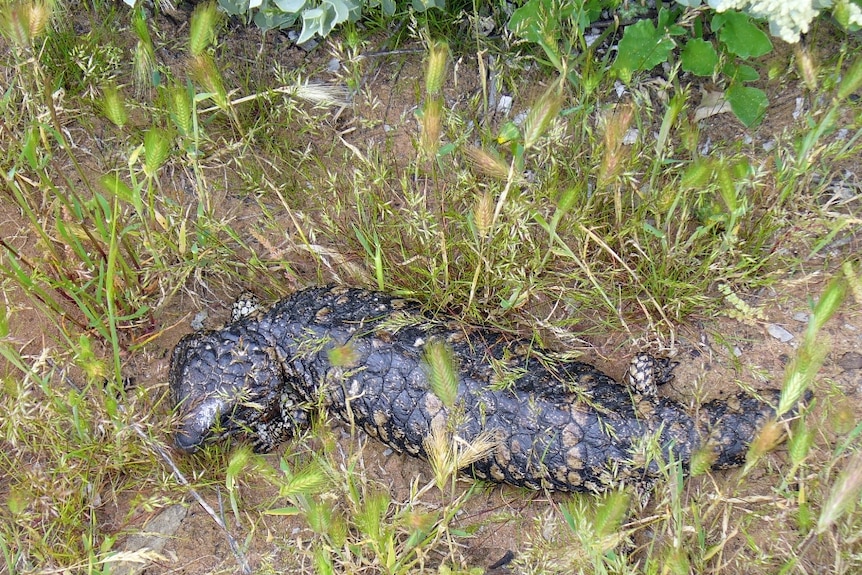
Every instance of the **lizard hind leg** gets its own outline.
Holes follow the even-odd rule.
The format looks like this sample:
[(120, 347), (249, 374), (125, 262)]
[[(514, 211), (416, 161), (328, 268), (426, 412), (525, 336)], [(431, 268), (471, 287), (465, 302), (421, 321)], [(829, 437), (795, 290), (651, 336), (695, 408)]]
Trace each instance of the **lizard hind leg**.
[(639, 353), (633, 357), (626, 375), (627, 382), (634, 391), (642, 395), (654, 397), (658, 392), (658, 386), (666, 384), (674, 378), (673, 371), (678, 364), (667, 358), (658, 358), (646, 353)]
[(261, 301), (256, 295), (249, 291), (243, 291), (236, 299), (232, 306), (230, 322), (236, 322), (261, 311), (263, 307)]

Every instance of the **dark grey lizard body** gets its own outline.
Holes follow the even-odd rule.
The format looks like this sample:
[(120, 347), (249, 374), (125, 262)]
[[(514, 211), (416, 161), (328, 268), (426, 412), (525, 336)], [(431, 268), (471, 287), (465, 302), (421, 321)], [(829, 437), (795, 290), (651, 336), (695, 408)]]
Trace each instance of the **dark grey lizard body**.
[[(477, 477), (529, 487), (562, 490), (600, 490), (624, 480), (638, 481), (656, 475), (659, 466), (644, 459), (652, 441), (664, 459), (689, 463), (693, 453), (705, 446), (714, 452), (714, 468), (740, 464), (761, 425), (775, 413), (770, 404), (745, 394), (703, 404), (692, 414), (676, 401), (654, 395), (650, 388), (668, 378), (672, 365), (659, 359), (639, 373), (645, 394), (619, 383), (587, 363), (551, 360), (524, 340), (511, 340), (493, 330), (466, 327), (455, 321), (434, 321), (424, 316), (415, 304), (385, 294), (357, 289), (311, 288), (284, 299), (266, 312), (254, 313), (217, 330), (188, 334), (177, 346), (171, 359), (170, 388), (181, 419), (175, 443), (189, 452), (216, 436), (249, 433), (259, 450), (268, 450), (307, 424), (307, 411), (321, 406), (348, 424), (354, 424), (397, 450), (427, 459), (425, 443), (434, 426), (448, 426), (457, 436), (470, 442), (483, 432), (491, 433), (497, 447), (465, 471)], [(459, 378), (456, 403), (448, 408), (431, 389), (424, 354), (428, 341), (444, 341), (452, 350)], [(767, 401), (777, 403), (778, 392), (770, 389), (762, 394)]]

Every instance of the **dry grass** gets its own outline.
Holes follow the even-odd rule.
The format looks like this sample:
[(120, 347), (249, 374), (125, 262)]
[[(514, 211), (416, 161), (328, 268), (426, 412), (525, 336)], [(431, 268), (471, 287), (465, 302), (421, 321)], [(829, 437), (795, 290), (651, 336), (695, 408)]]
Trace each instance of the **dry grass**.
[[(218, 507), (240, 564), (251, 555), (264, 571), (292, 567), (303, 572), (468, 573), (477, 561), (468, 551), (481, 533), (512, 523), (521, 537), (514, 573), (852, 573), (860, 569), (860, 483), (858, 407), (819, 374), (830, 348), (823, 328), (842, 303), (859, 314), (859, 257), (830, 245), (837, 237), (858, 243), (860, 196), (834, 187), (860, 155), (860, 114), (850, 85), (861, 60), (851, 39), (802, 78), (787, 78), (782, 89), (814, 84), (838, 89), (811, 95), (810, 125), (784, 131), (771, 151), (727, 141), (701, 156), (689, 89), (654, 88), (646, 81), (620, 102), (608, 97), (614, 81), (591, 68), (590, 90), (561, 82), (520, 51), (444, 21), (455, 41), (432, 44), (424, 72), (419, 38), (435, 28), (418, 26), (404, 53), (372, 54), (379, 38), (351, 29), (298, 66), (220, 26), (216, 15), (203, 11), (188, 31), (163, 19), (133, 22), (134, 33), (117, 29), (115, 9), (98, 3), (84, 18), (69, 7), (28, 0), (2, 6), (2, 197), (0, 352), (4, 358), (0, 399), (0, 549), (7, 572), (104, 572), (123, 535), (142, 529), (141, 517), (194, 493)], [(222, 446), (198, 458), (166, 463), (171, 420), (164, 396), (164, 353), (185, 329), (190, 303), (212, 308), (247, 288), (275, 297), (302, 285), (332, 281), (384, 289), (420, 299), (429, 309), (529, 334), (566, 352), (609, 333), (642, 341), (675, 342), (681, 325), (721, 313), (760, 326), (764, 311), (745, 300), (765, 285), (780, 293), (814, 266), (838, 279), (814, 291), (810, 332), (784, 375), (786, 405), (812, 387), (817, 397), (813, 411), (795, 423), (785, 458), (763, 449), (746, 468), (718, 480), (707, 474), (684, 482), (672, 464), (644, 509), (634, 493), (554, 498), (520, 518), (512, 506), (488, 512), (483, 485), (456, 484), (452, 471), (487, 446), (460, 444), (443, 430), (432, 438), (435, 479), (405, 483), (401, 499), (379, 481), (358, 436), (343, 440), (322, 420), (277, 462)], [(489, 88), (476, 79), (476, 53), (495, 79), (527, 112), (521, 126), (487, 113)], [(272, 519), (294, 519), (298, 535), (281, 533), (272, 555), (264, 555)], [(310, 84), (330, 58), (327, 51), (346, 57), (338, 78)], [(352, 109), (343, 106), (343, 83), (358, 88)], [(450, 384), (445, 359), (435, 358), (442, 386)], [(848, 133), (837, 138), (831, 125), (839, 116)], [(635, 126), (641, 135), (632, 144), (625, 138)], [(511, 489), (502, 498), (528, 499)], [(424, 106), (419, 123), (409, 110)], [(78, 35), (72, 23), (92, 29)]]

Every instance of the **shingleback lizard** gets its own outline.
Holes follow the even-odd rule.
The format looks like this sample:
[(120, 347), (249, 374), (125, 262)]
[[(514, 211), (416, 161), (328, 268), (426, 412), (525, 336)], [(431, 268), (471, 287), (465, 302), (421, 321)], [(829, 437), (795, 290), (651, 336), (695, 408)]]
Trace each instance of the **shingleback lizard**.
[[(474, 477), (537, 489), (568, 491), (600, 491), (624, 481), (637, 483), (657, 476), (660, 467), (645, 454), (659, 452), (663, 461), (677, 460), (686, 467), (697, 450), (711, 449), (714, 469), (742, 464), (748, 447), (764, 423), (774, 416), (780, 393), (776, 390), (760, 391), (761, 400), (744, 393), (702, 404), (693, 412), (674, 400), (657, 395), (656, 386), (671, 380), (674, 363), (642, 354), (634, 359), (625, 384), (618, 382), (587, 363), (558, 360), (524, 340), (512, 339), (495, 330), (468, 326), (454, 319), (430, 319), (412, 302), (382, 293), (358, 289), (322, 287), (299, 291), (263, 311), (249, 309), (220, 330), (199, 331), (183, 337), (172, 354), (169, 378), (172, 401), (180, 416), (174, 444), (190, 453), (209, 440), (223, 436), (248, 435), (258, 451), (268, 451), (308, 425), (310, 410), (322, 408), (400, 452), (427, 459), (426, 440), (434, 429), (446, 425), (451, 433), (470, 443), (485, 431), (496, 447), (462, 472)], [(447, 406), (431, 389), (425, 351), (429, 342), (443, 342), (450, 350), (458, 377), (456, 402)]]

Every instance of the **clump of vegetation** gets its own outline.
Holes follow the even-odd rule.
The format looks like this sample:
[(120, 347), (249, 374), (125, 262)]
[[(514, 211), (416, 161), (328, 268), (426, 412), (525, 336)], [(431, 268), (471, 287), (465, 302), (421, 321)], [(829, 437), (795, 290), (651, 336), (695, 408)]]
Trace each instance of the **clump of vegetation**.
[[(111, 6), (95, 3), (85, 17), (52, 2), (19, 0), (2, 5), (2, 170), (0, 272), (4, 297), (0, 311), (0, 442), (0, 552), (8, 572), (109, 571), (125, 535), (145, 530), (144, 519), (192, 494), (220, 509), (213, 516), (231, 534), (227, 571), (255, 556), (262, 569), (290, 564), (301, 572), (471, 573), (481, 566), (464, 550), (510, 525), (522, 536), (514, 560), (526, 572), (786, 572), (816, 564), (858, 569), (859, 424), (839, 385), (818, 375), (830, 346), (824, 326), (841, 306), (862, 306), (859, 255), (839, 248), (858, 229), (858, 197), (836, 188), (862, 152), (862, 119), (856, 97), (862, 83), (862, 59), (851, 37), (802, 63), (803, 50), (766, 65), (751, 50), (765, 46), (748, 16), (660, 11), (655, 24), (633, 24), (623, 33), (619, 56), (602, 56), (585, 37), (599, 16), (589, 4), (567, 13), (556, 3), (530, 1), (512, 15), (492, 10), (428, 11), (389, 38), (384, 15), (364, 28), (356, 24), (297, 67), (275, 62), (265, 42), (239, 57), (214, 6), (200, 5), (188, 25), (165, 31), (172, 24), (136, 9), (125, 28)], [(186, 328), (186, 312), (205, 307), (215, 317), (245, 287), (276, 297), (298, 285), (332, 281), (370, 286), (418, 298), (430, 309), (526, 333), (567, 353), (599, 333), (673, 343), (682, 324), (720, 315), (757, 326), (776, 311), (758, 289), (787, 293), (787, 279), (812, 270), (838, 279), (811, 289), (809, 328), (784, 373), (782, 410), (813, 388), (814, 404), (789, 430), (769, 428), (741, 470), (712, 477), (703, 471), (684, 484), (675, 462), (663, 462), (666, 473), (645, 510), (632, 492), (512, 504), (531, 495), (458, 482), (455, 471), (488, 446), (462, 444), (445, 427), (428, 440), (434, 459), (421, 479), (403, 482), (399, 494), (384, 482), (360, 433), (343, 440), (322, 420), (275, 460), (216, 445), (197, 458), (174, 461), (166, 448), (173, 422), (165, 401), (165, 355)], [(727, 92), (778, 86), (811, 96), (799, 121), (771, 139), (772, 147), (712, 139), (692, 113), (696, 76), (710, 77), (724, 72)], [(443, 397), (451, 397), (452, 373), (443, 347), (426, 357)], [(645, 42), (654, 42), (658, 60), (626, 61)], [(671, 62), (660, 78), (641, 82), (640, 71)], [(771, 452), (777, 434), (790, 434), (785, 458)], [(634, 348), (614, 341), (605, 351), (628, 358)], [(710, 337), (732, 350), (736, 338), (716, 330)], [(763, 110), (733, 112), (751, 126)], [(121, 557), (152, 561), (152, 552), (139, 550)], [(355, 88), (351, 116), (342, 82)], [(499, 96), (512, 96), (517, 104), (508, 113)], [(318, 76), (334, 58), (336, 71)], [(676, 59), (675, 40), (687, 40)]]

